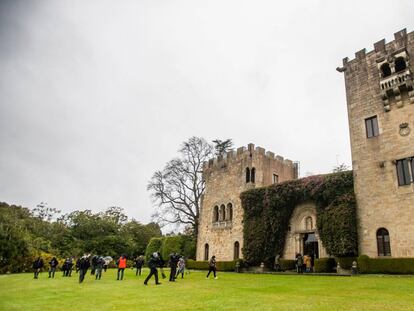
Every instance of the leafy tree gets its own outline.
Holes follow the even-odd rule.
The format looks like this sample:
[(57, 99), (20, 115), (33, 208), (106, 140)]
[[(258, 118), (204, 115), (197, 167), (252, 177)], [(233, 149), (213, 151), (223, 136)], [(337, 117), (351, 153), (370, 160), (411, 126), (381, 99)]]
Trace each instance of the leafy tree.
[(190, 225), (193, 229), (196, 237), (200, 210), (200, 201), (205, 188), (205, 183), (202, 177), (203, 163), (212, 157), (213, 153), (213, 148), (205, 139), (197, 137), (191, 137), (188, 141), (184, 142), (179, 150), (179, 157), (171, 160), (166, 165), (163, 170), (156, 171), (153, 175), (147, 186), (157, 207), (157, 209), (153, 217), (158, 223), (163, 224), (167, 223), (181, 225)]
[(215, 155), (218, 156), (223, 156), (228, 152), (233, 150), (233, 143), (232, 139), (221, 140), (217, 139), (212, 141), (214, 143)]

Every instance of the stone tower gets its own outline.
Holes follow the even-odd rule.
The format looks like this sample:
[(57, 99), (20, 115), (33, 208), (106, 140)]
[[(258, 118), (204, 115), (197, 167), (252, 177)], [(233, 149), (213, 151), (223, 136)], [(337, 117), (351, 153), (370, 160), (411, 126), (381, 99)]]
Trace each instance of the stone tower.
[(275, 183), (297, 178), (298, 172), (298, 165), (271, 152), (265, 152), (265, 149), (249, 144), (247, 148), (243, 147), (238, 148), (236, 152), (230, 152), (224, 157), (212, 159), (204, 164), (203, 177), (206, 183), (205, 191), (202, 201), (199, 223), (199, 229), (197, 245), (197, 260), (207, 260), (214, 254), (217, 260), (228, 261), (242, 257), (243, 237), (243, 214), (240, 197), (240, 193), (248, 189), (269, 185)]
[(359, 254), (371, 256), (414, 257), (414, 189), (413, 185), (414, 169), (414, 132), (411, 133), (414, 126), (414, 98), (413, 81), (414, 59), (414, 32), (407, 33), (405, 29), (395, 33), (393, 42), (386, 43), (384, 39), (374, 44), (374, 50), (367, 53), (364, 49), (356, 53), (353, 60), (343, 59), (343, 67), (336, 69), (344, 73), (345, 79), (353, 168), (358, 209)]

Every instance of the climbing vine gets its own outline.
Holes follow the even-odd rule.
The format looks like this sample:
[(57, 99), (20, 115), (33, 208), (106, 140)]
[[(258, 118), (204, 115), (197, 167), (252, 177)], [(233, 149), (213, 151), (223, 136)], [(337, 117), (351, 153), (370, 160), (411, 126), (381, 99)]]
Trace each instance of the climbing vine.
[(285, 182), (266, 187), (249, 190), (241, 194), (242, 206), (244, 210), (244, 244), (243, 253), (245, 261), (255, 265), (263, 262), (270, 264), (277, 253), (282, 255), (290, 220), (296, 205), (306, 202), (314, 202), (317, 210), (317, 228), (322, 242), (328, 253), (334, 256), (353, 256), (357, 254), (356, 202), (354, 192), (352, 171), (345, 171), (332, 174), (314, 176)]

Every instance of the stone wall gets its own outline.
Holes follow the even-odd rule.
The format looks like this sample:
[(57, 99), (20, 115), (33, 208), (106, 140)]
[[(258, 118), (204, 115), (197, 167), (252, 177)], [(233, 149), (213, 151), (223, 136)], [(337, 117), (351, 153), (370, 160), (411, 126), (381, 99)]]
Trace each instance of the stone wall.
[[(384, 40), (375, 43), (373, 51), (366, 53), (365, 49), (357, 52), (353, 60), (344, 59), (342, 68), (337, 69), (345, 74), (345, 80), (354, 177), (358, 209), (359, 253), (374, 257), (378, 256), (376, 237), (376, 233), (379, 228), (385, 228), (389, 231), (390, 237), (391, 253), (393, 257), (414, 257), (414, 189), (412, 184), (405, 186), (398, 186), (395, 160), (414, 156), (414, 132), (409, 130), (401, 133), (400, 125), (407, 123), (410, 130), (414, 129), (414, 91), (409, 89), (412, 82), (414, 66), (414, 31), (408, 34), (403, 30), (395, 34), (395, 40), (389, 43)], [(365, 123), (365, 119), (376, 115), (378, 119), (379, 133), (378, 137), (367, 138)], [(408, 68), (402, 75), (395, 72), (393, 62), (398, 55), (408, 55)], [(391, 64), (392, 75), (386, 78), (381, 75), (380, 66), (387, 62)]]
[[(240, 193), (248, 189), (269, 185), (273, 183), (273, 175), (277, 174), (279, 182), (292, 179), (297, 178), (297, 167), (293, 162), (271, 152), (266, 152), (264, 148), (258, 147), (255, 148), (253, 144), (249, 144), (247, 148), (243, 147), (237, 149), (237, 151), (228, 153), (226, 157), (213, 159), (204, 164), (203, 176), (206, 182), (206, 186), (201, 208), (199, 223), (199, 232), (197, 244), (197, 260), (204, 260), (205, 256), (205, 243), (209, 245), (209, 257), (215, 255), (217, 260), (222, 261), (234, 260), (234, 245), (237, 241), (240, 246), (240, 258), (242, 258), (243, 238), (243, 212), (240, 199)], [(223, 220), (218, 222), (214, 221), (214, 207), (223, 205), (227, 206), (230, 203), (233, 209), (233, 215), (232, 220)], [(255, 182), (246, 183), (246, 168), (250, 169), (255, 168)]]

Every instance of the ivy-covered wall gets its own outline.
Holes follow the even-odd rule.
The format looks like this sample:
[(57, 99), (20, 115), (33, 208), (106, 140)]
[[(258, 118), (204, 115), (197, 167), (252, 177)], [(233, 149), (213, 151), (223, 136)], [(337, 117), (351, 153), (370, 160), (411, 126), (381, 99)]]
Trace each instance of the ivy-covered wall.
[(241, 194), (241, 200), (244, 211), (244, 244), (243, 251), (244, 259), (249, 263), (255, 265), (262, 263), (272, 264), (275, 255), (283, 253), (285, 241), (291, 216), (296, 206), (305, 202), (314, 202), (317, 210), (317, 227), (321, 241), (329, 254), (340, 257), (357, 255), (357, 248), (356, 202), (354, 192), (352, 171), (347, 171), (331, 174), (314, 176), (285, 182), (266, 187), (249, 190)]

